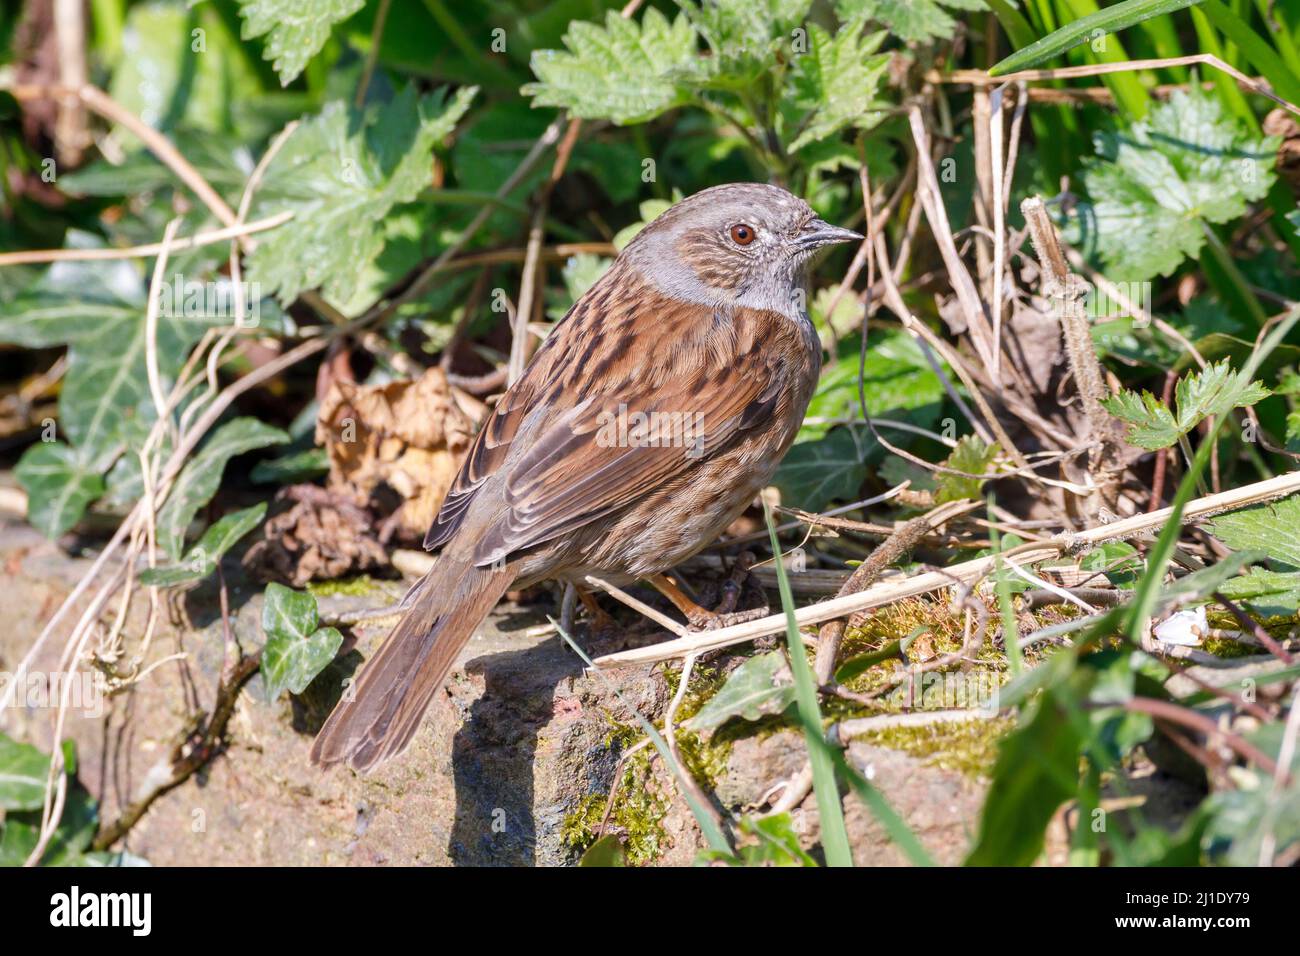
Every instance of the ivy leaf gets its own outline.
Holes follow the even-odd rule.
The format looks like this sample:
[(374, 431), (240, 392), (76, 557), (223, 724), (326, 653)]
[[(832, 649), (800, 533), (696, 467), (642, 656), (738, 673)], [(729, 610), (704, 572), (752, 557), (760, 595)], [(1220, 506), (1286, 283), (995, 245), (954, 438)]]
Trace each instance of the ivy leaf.
[(35, 747), (15, 741), (0, 732), (0, 807), (7, 811), (37, 810), (43, 808), (47, 777), (50, 766), (50, 758)]
[(808, 29), (809, 50), (795, 57), (792, 79), (793, 104), (800, 109), (809, 111), (789, 149), (792, 153), (809, 144), (829, 137), (852, 125), (867, 128), (879, 122), (881, 114), (872, 115), (869, 111), (879, 104), (875, 94), (889, 63), (889, 54), (874, 54), (886, 37), (884, 31), (862, 36), (860, 27), (843, 29), (834, 37), (813, 23)]
[[(939, 418), (945, 393), (941, 382), (929, 365), (916, 341), (904, 332), (893, 330), (869, 337), (866, 361), (862, 369), (862, 385), (869, 412), (874, 417), (898, 417), (922, 427), (934, 424)], [(824, 436), (837, 419), (860, 418), (858, 386), (860, 353), (857, 337), (843, 341), (838, 359), (822, 375), (807, 412), (808, 421), (801, 429), (800, 439)], [(873, 455), (878, 448), (873, 437), (866, 435), (863, 441)]]
[(1219, 98), (1194, 88), (1176, 92), (1167, 103), (1154, 107), (1146, 119), (1131, 124), (1126, 131), (1097, 133), (1093, 139), (1100, 158), (1082, 174), (1092, 203), (1080, 205), (1076, 230), (1092, 240), (1104, 263), (1130, 281), (1171, 274), (1185, 258), (1198, 256), (1205, 241), (1205, 223), (1225, 223), (1246, 213), (1248, 202), (1263, 198), (1272, 187), (1279, 137), (1257, 137), (1224, 111)]
[(1128, 438), (1131, 443), (1151, 451), (1171, 446), (1207, 417), (1223, 415), (1238, 407), (1248, 407), (1269, 396), (1271, 392), (1262, 383), (1245, 378), (1224, 360), (1181, 378), (1175, 388), (1176, 414), (1149, 392), (1138, 393), (1126, 390), (1102, 400), (1102, 404), (1111, 414), (1132, 426)]
[(697, 35), (686, 15), (680, 13), (671, 24), (657, 9), (650, 8), (638, 23), (609, 10), (604, 27), (581, 21), (573, 22), (562, 39), (568, 50), (536, 50), (529, 61), (538, 81), (523, 86), (522, 93), (533, 98), (533, 105), (565, 108), (572, 116), (587, 119), (608, 119), (619, 125), (645, 122), (691, 100), (687, 80), (703, 75), (697, 52)]
[(950, 38), (955, 33), (956, 21), (942, 8), (946, 7), (969, 11), (987, 10), (984, 0), (837, 0), (835, 6), (842, 20), (863, 17), (883, 24), (893, 34), (906, 41), (921, 42), (932, 39)]
[(182, 560), (174, 564), (145, 570), (140, 573), (139, 580), (143, 585), (168, 587), (203, 579), (213, 572), (224, 555), (231, 547), (260, 523), (268, 509), (265, 502), (226, 515), (209, 527)]
[(866, 475), (865, 452), (853, 427), (834, 428), (822, 439), (795, 444), (785, 456), (773, 480), (786, 504), (814, 512), (819, 511), (832, 500), (853, 500)]
[(431, 151), (450, 134), (477, 92), (477, 87), (462, 88), (449, 98), (444, 89), (418, 99), (413, 87), (409, 87), (381, 109), (359, 114), (340, 101), (331, 102), (296, 130), (270, 165), (260, 195), (259, 216), (294, 210), (295, 218), (261, 237), (250, 261), (250, 278), (288, 305), (304, 290), (320, 288), (328, 299), (347, 301), (384, 248), (384, 221), (395, 205), (412, 201), (429, 182)]
[(290, 441), (287, 433), (249, 417), (233, 419), (214, 432), (182, 470), (158, 515), (156, 531), (158, 544), (173, 561), (179, 561), (186, 530), (194, 515), (216, 494), (225, 466), (231, 457), (259, 448)]
[(72, 528), (82, 516), (89, 505), (104, 493), (104, 483), (100, 474), (88, 468), (71, 447), (63, 443), (40, 442), (28, 449), (15, 468), (15, 477), (28, 495), (27, 518), (34, 528), (48, 538), (54, 539)]
[(721, 689), (685, 724), (696, 731), (716, 728), (731, 718), (739, 716), (748, 721), (755, 721), (766, 715), (781, 713), (795, 700), (795, 689), (784, 653), (778, 650), (750, 658), (733, 671)]
[(286, 86), (295, 79), (326, 42), (334, 25), (345, 20), (364, 6), (364, 0), (240, 0), (240, 14), (243, 19), (241, 38), (245, 40), (267, 35), (263, 59), (272, 60), (282, 86)]
[(1275, 502), (1266, 502), (1209, 519), (1206, 524), (1211, 533), (1231, 549), (1262, 551), (1273, 561), (1300, 571), (1300, 495), (1294, 495)]
[(286, 688), (293, 694), (300, 694), (333, 659), (343, 641), (341, 633), (333, 627), (320, 628), (316, 600), (310, 593), (299, 592), (272, 582), (265, 591), (262, 625), (266, 640), (263, 650), (261, 669), (269, 700), (275, 701)]
[[(987, 445), (977, 435), (963, 435), (944, 464), (948, 467), (969, 474), (978, 475), (986, 473), (993, 464), (1000, 449), (998, 444)], [(939, 473), (938, 489), (935, 498), (936, 503), (978, 498), (985, 480)]]

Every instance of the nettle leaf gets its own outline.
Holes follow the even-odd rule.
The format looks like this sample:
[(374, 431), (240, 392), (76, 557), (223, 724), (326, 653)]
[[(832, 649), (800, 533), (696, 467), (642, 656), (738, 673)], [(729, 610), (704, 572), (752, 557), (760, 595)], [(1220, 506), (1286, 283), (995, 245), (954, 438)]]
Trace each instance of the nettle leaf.
[(174, 564), (143, 570), (139, 576), (140, 582), (147, 586), (169, 587), (204, 579), (213, 572), (226, 552), (261, 522), (267, 510), (267, 504), (263, 502), (245, 509), (226, 515), (209, 527), (182, 559)]
[(944, 7), (968, 11), (980, 11), (988, 8), (983, 0), (836, 0), (835, 7), (843, 20), (861, 17), (883, 24), (893, 34), (906, 41), (921, 41), (952, 37), (956, 28), (956, 20), (945, 11)]
[(1294, 495), (1275, 502), (1266, 502), (1209, 519), (1206, 524), (1211, 533), (1229, 547), (1235, 550), (1253, 549), (1264, 552), (1270, 560), (1295, 569), (1300, 569), (1300, 495)]
[(1176, 414), (1148, 391), (1139, 394), (1128, 389), (1102, 400), (1102, 404), (1111, 414), (1132, 426), (1128, 438), (1131, 443), (1151, 451), (1171, 446), (1208, 416), (1221, 416), (1238, 407), (1248, 407), (1269, 396), (1272, 392), (1259, 381), (1251, 381), (1232, 369), (1226, 360), (1208, 366), (1200, 372), (1189, 374), (1180, 379), (1175, 390)]
[(280, 77), (281, 85), (286, 86), (300, 74), (310, 60), (325, 44), (334, 25), (345, 20), (364, 6), (365, 0), (240, 0), (240, 14), (243, 19), (241, 38), (245, 40), (267, 35), (263, 59), (273, 60), (273, 67)]
[(845, 28), (834, 37), (813, 23), (808, 29), (809, 50), (795, 56), (792, 76), (793, 102), (798, 109), (810, 111), (799, 127), (796, 137), (789, 147), (792, 152), (833, 135), (850, 126), (868, 128), (877, 124), (884, 114), (870, 112), (879, 105), (876, 95), (890, 58), (889, 54), (874, 54), (887, 35), (883, 32), (863, 36), (860, 27)]
[(772, 482), (780, 489), (782, 500), (786, 505), (816, 512), (833, 500), (853, 500), (866, 474), (864, 462), (866, 450), (854, 427), (834, 428), (822, 439), (797, 443), (788, 451)]
[[(1000, 449), (997, 443), (988, 445), (976, 435), (966, 435), (961, 437), (949, 457), (944, 463), (947, 467), (970, 474), (979, 475), (987, 473), (995, 461)], [(978, 498), (985, 480), (939, 473), (938, 489), (935, 498), (936, 503)]]
[(319, 288), (331, 300), (348, 301), (384, 248), (384, 221), (394, 206), (414, 200), (429, 182), (431, 151), (450, 134), (477, 92), (477, 87), (462, 88), (449, 98), (444, 90), (420, 97), (409, 87), (382, 108), (359, 114), (340, 101), (331, 102), (297, 129), (270, 165), (260, 194), (259, 217), (288, 209), (296, 213), (292, 220), (263, 236), (250, 258), (250, 279), (288, 305), (304, 290)]
[(698, 3), (679, 0), (680, 5), (709, 45), (712, 52), (708, 85), (721, 88), (741, 88), (751, 83), (761, 74), (770, 70), (777, 50), (795, 47), (795, 28), (801, 28), (811, 6), (811, 0), (702, 0)]
[(255, 449), (288, 442), (290, 438), (286, 432), (249, 417), (233, 419), (214, 432), (181, 471), (158, 515), (156, 529), (158, 544), (173, 561), (179, 561), (187, 527), (195, 515), (216, 493), (226, 464), (232, 457)]
[(587, 119), (608, 119), (620, 125), (645, 122), (690, 101), (689, 80), (704, 75), (697, 49), (698, 36), (686, 16), (680, 13), (671, 23), (656, 9), (650, 8), (638, 23), (609, 10), (604, 27), (581, 21), (572, 22), (562, 41), (569, 50), (536, 50), (529, 63), (539, 82), (525, 84), (522, 93), (533, 98), (533, 105), (566, 108), (572, 116)]
[(1168, 103), (1153, 107), (1148, 117), (1119, 132), (1098, 132), (1093, 139), (1100, 158), (1082, 174), (1092, 203), (1080, 205), (1076, 229), (1095, 246), (1105, 264), (1129, 281), (1171, 274), (1185, 258), (1198, 256), (1205, 241), (1205, 223), (1225, 223), (1246, 213), (1248, 202), (1264, 197), (1272, 186), (1279, 137), (1258, 137), (1225, 112), (1218, 97), (1196, 88), (1175, 92)]
[(334, 627), (320, 628), (316, 600), (310, 593), (296, 591), (272, 582), (265, 591), (262, 624), (266, 640), (262, 653), (261, 669), (269, 700), (275, 701), (286, 688), (293, 694), (300, 694), (333, 659), (343, 641), (342, 634)]
[(763, 716), (782, 712), (795, 700), (795, 690), (788, 663), (783, 652), (778, 650), (759, 655), (748, 659), (733, 671), (723, 686), (685, 725), (692, 730), (710, 730), (737, 716), (750, 721), (758, 720)]

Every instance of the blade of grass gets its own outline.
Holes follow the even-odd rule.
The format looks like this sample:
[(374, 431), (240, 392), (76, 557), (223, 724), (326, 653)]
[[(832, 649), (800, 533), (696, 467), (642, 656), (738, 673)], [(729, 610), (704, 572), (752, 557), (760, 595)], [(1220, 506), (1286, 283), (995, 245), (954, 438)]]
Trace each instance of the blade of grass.
[(1027, 68), (1050, 59), (1089, 41), (1097, 30), (1112, 34), (1148, 19), (1188, 7), (1203, 0), (1126, 0), (1068, 24), (1002, 60), (989, 70), (991, 75), (996, 76)]
[(734, 854), (734, 849), (713, 817), (693, 796), (690, 788), (684, 781), (685, 769), (679, 766), (673, 758), (666, 741), (650, 721), (625, 697), (614, 683), (608, 679), (556, 620), (550, 619), (561, 637), (594, 673), (598, 674), (613, 691), (617, 698), (630, 710), (677, 781), (679, 791), (685, 798), (695, 819), (711, 849), (729, 855)]
[[(1150, 98), (1138, 75), (1126, 72), (1103, 76), (1103, 82), (1115, 96), (1116, 102), (1122, 109), (1135, 119), (1145, 116), (1149, 108)], [(1130, 59), (1122, 43), (1100, 27), (1094, 27), (1089, 33), (1090, 39), (1095, 37), (1101, 40), (1099, 44), (1090, 44), (1082, 48), (1084, 61), (1091, 63), (1114, 63), (1125, 62)], [(1060, 0), (1079, 19), (1074, 22), (1083, 22), (1116, 9), (1099, 10), (1096, 0)]]
[(1228, 39), (1235, 43), (1251, 66), (1265, 77), (1278, 95), (1300, 106), (1300, 80), (1294, 76), (1277, 52), (1251, 28), (1246, 20), (1238, 17), (1216, 0), (1202, 0), (1201, 10), (1214, 27)]
[[(990, 535), (993, 551), (997, 555), (995, 591), (1003, 624), (1003, 639), (1010, 671), (1012, 678), (1019, 676), (1023, 669), (1023, 656), (1019, 645), (1018, 628), (1010, 591), (1010, 583), (1003, 573), (1003, 564), (1001, 560), (1002, 548), (998, 528), (990, 526)], [(992, 514), (993, 496), (989, 495), (989, 513)]]
[(1037, 35), (1032, 26), (1024, 16), (1007, 0), (986, 0), (987, 4), (999, 22), (1008, 37), (1017, 48), (1025, 47), (1034, 43)]
[(882, 793), (867, 780), (847, 759), (843, 753), (837, 750), (834, 754), (836, 766), (861, 801), (885, 829), (891, 839), (915, 866), (932, 867), (935, 863), (907, 823), (892, 807)]
[(780, 595), (785, 616), (789, 658), (795, 685), (797, 712), (807, 743), (821, 830), (822, 846), (829, 866), (852, 866), (853, 862), (835, 772), (835, 752), (825, 738), (814, 678), (809, 664), (803, 639), (795, 619), (793, 596), (781, 556), (781, 551), (770, 509), (764, 500), (764, 512), (772, 548)]

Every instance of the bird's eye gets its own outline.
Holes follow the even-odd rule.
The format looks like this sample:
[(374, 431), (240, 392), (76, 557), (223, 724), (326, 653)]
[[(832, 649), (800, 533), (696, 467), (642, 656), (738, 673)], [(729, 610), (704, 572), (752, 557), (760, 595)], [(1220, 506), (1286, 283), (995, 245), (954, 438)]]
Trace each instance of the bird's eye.
[(743, 223), (734, 224), (730, 229), (730, 238), (739, 245), (745, 246), (751, 243), (755, 237), (755, 230), (747, 224)]

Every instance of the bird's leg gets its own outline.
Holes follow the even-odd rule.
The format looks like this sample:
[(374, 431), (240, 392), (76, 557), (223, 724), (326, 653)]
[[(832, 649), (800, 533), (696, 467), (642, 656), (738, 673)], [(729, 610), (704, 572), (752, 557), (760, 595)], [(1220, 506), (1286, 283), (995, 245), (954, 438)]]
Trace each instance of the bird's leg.
[(662, 574), (650, 576), (646, 579), (669, 600), (686, 618), (691, 627), (700, 630), (712, 630), (761, 616), (767, 612), (759, 608), (757, 612), (733, 612), (741, 591), (741, 584), (747, 574), (752, 555), (746, 560), (743, 554), (734, 567), (731, 575), (723, 585), (722, 597), (717, 610), (710, 610), (702, 607), (684, 593), (682, 589), (673, 578)]
[(573, 586), (579, 599), (588, 613), (591, 627), (594, 633), (608, 632), (617, 629), (617, 623), (613, 617), (602, 608), (593, 594), (581, 586), (574, 584)]

